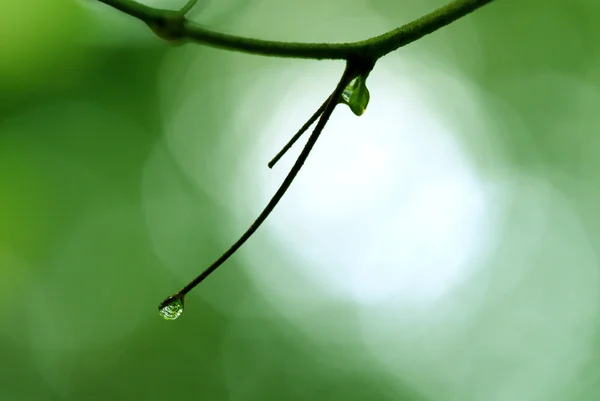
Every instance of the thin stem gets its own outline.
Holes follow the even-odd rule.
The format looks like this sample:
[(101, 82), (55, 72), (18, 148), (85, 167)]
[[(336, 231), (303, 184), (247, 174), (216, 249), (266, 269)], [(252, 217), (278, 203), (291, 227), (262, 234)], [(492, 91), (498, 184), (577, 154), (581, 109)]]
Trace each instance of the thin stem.
[[(494, 0), (456, 0), (426, 15), (400, 27), (378, 36), (357, 42), (339, 43), (306, 43), (273, 41), (237, 36), (211, 31), (185, 18), (169, 21), (177, 24), (177, 33), (183, 39), (218, 48), (266, 56), (313, 59), (340, 59), (347, 60), (358, 57), (377, 59), (423, 37), (489, 3)], [(162, 22), (173, 19), (173, 11), (157, 9), (129, 0), (97, 0), (143, 21), (147, 24)]]
[(347, 62), (346, 67), (335, 89), (328, 99), (326, 106), (321, 115), (314, 130), (310, 136), (300, 155), (280, 186), (266, 206), (256, 219), (237, 241), (214, 262), (192, 281), (175, 294), (169, 297), (162, 302), (159, 307), (160, 308), (176, 297), (183, 297), (191, 290), (205, 279), (220, 266), (240, 248), (256, 231), (274, 209), (292, 183), (295, 178), (302, 167), (338, 103), (335, 99), (339, 99), (344, 89), (357, 74), (357, 68), (353, 62)]
[(188, 14), (194, 7), (197, 4), (198, 0), (188, 0), (188, 1), (179, 11), (180, 14), (184, 16)]
[(326, 106), (330, 99), (330, 97), (328, 97), (319, 108), (305, 123), (297, 132), (288, 142), (268, 164), (268, 167), (271, 168), (277, 163), (294, 144), (308, 129), (318, 118), (324, 111)]

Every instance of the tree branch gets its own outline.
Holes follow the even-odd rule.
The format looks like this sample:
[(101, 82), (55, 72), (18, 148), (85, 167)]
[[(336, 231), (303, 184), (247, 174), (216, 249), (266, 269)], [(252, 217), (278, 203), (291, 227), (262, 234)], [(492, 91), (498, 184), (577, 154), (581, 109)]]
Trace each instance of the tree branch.
[[(264, 209), (241, 237), (215, 261), (188, 284), (179, 291), (166, 299), (159, 306), (159, 310), (168, 309), (175, 301), (180, 309), (178, 313), (167, 318), (172, 319), (177, 318), (181, 312), (185, 295), (205, 279), (235, 253), (258, 229), (274, 209), (290, 186), (302, 167), (342, 96), (345, 88), (356, 78), (363, 84), (378, 59), (468, 14), (493, 0), (456, 0), (426, 15), (387, 33), (363, 41), (346, 43), (306, 43), (271, 41), (225, 34), (208, 30), (186, 18), (186, 14), (195, 6), (198, 0), (188, 0), (185, 6), (179, 10), (156, 9), (130, 0), (96, 0), (145, 22), (160, 38), (179, 43), (189, 41), (224, 49), (266, 56), (314, 59), (342, 59), (346, 61), (346, 68), (333, 92), (268, 165), (272, 167), (279, 159), (316, 120), (317, 123), (304, 148), (286, 177)], [(359, 113), (355, 109), (352, 95), (349, 105), (355, 114), (360, 115), (368, 102), (368, 90), (364, 87), (365, 96), (358, 98)]]
[(365, 58), (378, 59), (443, 27), (494, 0), (456, 0), (422, 17), (389, 32), (363, 41), (343, 43), (307, 43), (272, 41), (232, 35), (217, 32), (206, 29), (186, 18), (181, 12), (154, 8), (129, 0), (97, 0), (144, 22), (156, 31), (155, 26), (167, 29), (169, 33), (159, 36), (172, 40), (177, 39), (195, 42), (209, 46), (230, 50), (266, 56), (311, 59), (336, 59)]

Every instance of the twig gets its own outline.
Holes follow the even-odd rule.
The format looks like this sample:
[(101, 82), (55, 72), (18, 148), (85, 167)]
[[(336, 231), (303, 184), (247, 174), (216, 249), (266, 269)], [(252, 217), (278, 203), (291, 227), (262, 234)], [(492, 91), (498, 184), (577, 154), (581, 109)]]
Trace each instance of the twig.
[[(285, 154), (308, 128), (317, 120), (316, 126), (295, 163), (274, 195), (256, 219), (234, 244), (198, 276), (178, 292), (164, 300), (159, 306), (159, 310), (175, 300), (183, 302), (184, 296), (213, 272), (234, 254), (257, 230), (277, 205), (297, 175), (307, 158), (337, 105), (345, 88), (356, 77), (366, 78), (378, 59), (443, 27), (494, 0), (456, 0), (426, 15), (387, 33), (363, 41), (346, 43), (306, 43), (271, 41), (225, 34), (206, 29), (186, 18), (186, 14), (196, 5), (197, 0), (188, 0), (187, 4), (179, 10), (156, 9), (130, 0), (97, 0), (144, 22), (161, 38), (176, 43), (191, 41), (210, 46), (236, 51), (267, 56), (315, 59), (342, 59), (346, 61), (346, 67), (334, 91), (275, 157), (269, 164), (270, 169)], [(353, 113), (360, 115), (368, 101), (368, 95), (358, 114), (353, 107)]]
[(197, 4), (198, 0), (189, 0), (179, 11), (180, 14), (184, 16), (188, 14), (193, 8), (196, 4)]
[(387, 33), (361, 41), (345, 43), (307, 43), (272, 41), (226, 34), (209, 30), (181, 16), (178, 11), (159, 9), (154, 8), (129, 0), (97, 0), (142, 21), (149, 25), (168, 26), (170, 31), (166, 38), (175, 37), (218, 48), (266, 56), (313, 59), (335, 59), (346, 60), (359, 57), (365, 58), (378, 59), (389, 53), (441, 28), (489, 3), (494, 0), (456, 0), (426, 15)]
[(348, 62), (344, 71), (335, 89), (329, 97), (324, 110), (320, 117), (314, 130), (307, 141), (301, 153), (282, 183), (272, 198), (257, 218), (235, 243), (214, 262), (192, 281), (175, 294), (167, 298), (159, 306), (159, 310), (167, 304), (174, 298), (182, 298), (192, 289), (200, 283), (220, 266), (230, 257), (248, 240), (267, 218), (279, 202), (297, 175), (311, 151), (338, 103), (335, 99), (339, 99), (345, 87), (358, 75), (360, 68), (352, 62)]

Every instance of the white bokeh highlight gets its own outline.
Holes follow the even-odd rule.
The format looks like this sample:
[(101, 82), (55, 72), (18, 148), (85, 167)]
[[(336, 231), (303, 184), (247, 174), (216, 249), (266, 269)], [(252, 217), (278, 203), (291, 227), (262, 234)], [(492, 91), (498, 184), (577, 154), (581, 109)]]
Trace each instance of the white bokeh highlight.
[[(478, 176), (454, 139), (458, 135), (445, 126), (434, 109), (421, 94), (423, 90), (407, 74), (405, 80), (385, 69), (378, 69), (368, 81), (373, 100), (364, 116), (358, 119), (342, 106), (338, 109), (290, 192), (282, 202), (275, 216), (267, 224), (268, 236), (285, 245), (293, 255), (301, 255), (302, 261), (297, 267), (301, 274), (328, 293), (361, 304), (386, 302), (391, 297), (400, 297), (411, 303), (430, 304), (441, 298), (473, 273), (471, 263), (488, 246), (493, 230), (492, 193), (483, 179)], [(248, 163), (240, 166), (239, 186), (263, 186), (255, 210), (266, 203), (281, 181), (271, 176), (288, 170), (296, 154), (290, 154), (273, 171), (254, 168), (256, 160), (268, 160), (274, 146), (262, 146), (262, 141), (247, 156)], [(302, 97), (281, 102), (281, 110), (272, 110), (273, 119), (263, 131), (270, 144), (284, 143), (286, 137), (280, 133), (293, 133), (296, 127), (289, 124), (295, 109), (306, 110)], [(271, 269), (251, 267), (251, 274), (259, 283), (262, 276), (269, 275), (267, 292), (287, 293), (296, 283), (285, 279), (285, 269), (280, 272), (281, 282), (274, 287)], [(308, 73), (306, 78), (297, 80), (288, 86), (289, 93), (305, 93), (313, 81)], [(245, 125), (244, 118), (257, 95), (250, 89), (238, 124)], [(258, 81), (256, 91), (265, 86)], [(416, 66), (404, 66), (406, 71)], [(455, 81), (454, 89), (461, 88)]]

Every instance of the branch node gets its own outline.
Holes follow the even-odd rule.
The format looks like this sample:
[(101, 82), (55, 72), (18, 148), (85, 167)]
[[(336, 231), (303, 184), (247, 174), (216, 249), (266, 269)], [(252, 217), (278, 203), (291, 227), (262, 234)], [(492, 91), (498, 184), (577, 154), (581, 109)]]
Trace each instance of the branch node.
[(178, 11), (168, 10), (164, 10), (161, 14), (154, 18), (146, 21), (146, 23), (151, 30), (160, 38), (169, 42), (174, 43), (181, 42), (186, 39), (187, 35), (184, 23), (186, 20), (185, 13), (182, 12), (183, 9)]

